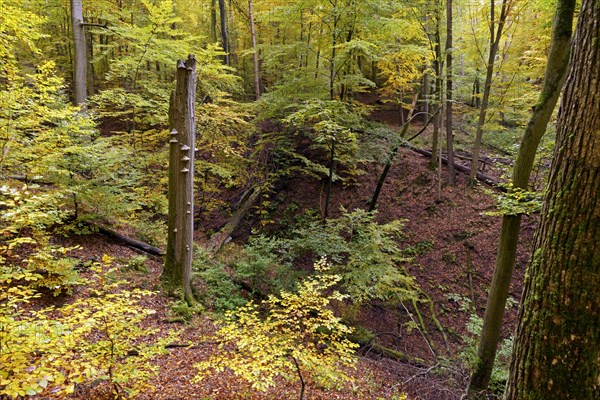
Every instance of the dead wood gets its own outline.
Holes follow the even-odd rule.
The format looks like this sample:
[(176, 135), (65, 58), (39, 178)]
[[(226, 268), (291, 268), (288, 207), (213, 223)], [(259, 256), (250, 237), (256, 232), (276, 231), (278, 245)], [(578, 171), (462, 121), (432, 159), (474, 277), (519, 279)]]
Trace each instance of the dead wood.
[[(506, 188), (502, 187), (502, 182), (496, 179), (479, 172), (476, 172), (476, 179), (499, 190), (506, 193)], [(415, 152), (420, 154), (431, 158), (433, 154), (429, 151), (415, 147), (408, 143), (404, 143), (403, 146)], [(470, 168), (460, 164), (455, 164), (455, 169), (466, 174), (470, 174), (471, 169)], [(445, 165), (448, 162), (446, 158), (442, 156), (442, 161)]]
[(135, 249), (140, 250), (148, 254), (156, 256), (164, 256), (165, 252), (161, 249), (136, 239), (127, 236), (106, 227), (99, 225), (93, 225), (98, 231), (100, 233), (104, 235), (115, 239)]
[(228, 240), (228, 239), (238, 226), (246, 214), (257, 201), (261, 192), (260, 187), (253, 187), (242, 197), (245, 198), (238, 209), (221, 230), (211, 237), (205, 247), (210, 251), (212, 255), (215, 255)]

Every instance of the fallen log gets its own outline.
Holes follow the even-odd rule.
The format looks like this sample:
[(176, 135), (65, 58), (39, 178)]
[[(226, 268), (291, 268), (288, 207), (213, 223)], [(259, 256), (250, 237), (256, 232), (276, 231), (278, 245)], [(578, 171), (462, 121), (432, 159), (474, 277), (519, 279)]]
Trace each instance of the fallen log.
[[(479, 172), (477, 172), (476, 177), (478, 180), (486, 184), (494, 187), (502, 192), (506, 192), (507, 190), (503, 185), (502, 187), (502, 182), (496, 179)], [(413, 146), (409, 143), (404, 143), (403, 146), (409, 149), (414, 152), (431, 158), (432, 154), (430, 151), (418, 148)], [(471, 169), (470, 168), (460, 164), (455, 164), (455, 169), (466, 174), (470, 174)], [(447, 165), (447, 158), (442, 157), (442, 162)]]
[(10, 179), (28, 183), (29, 184), (33, 183), (34, 184), (46, 185), (50, 185), (54, 184), (50, 181), (44, 180), (43, 177), (39, 176), (16, 175), (15, 175), (9, 175), (5, 176), (2, 176), (2, 179)]
[(426, 367), (428, 366), (424, 360), (416, 357), (412, 358), (401, 352), (382, 345), (373, 340), (375, 336), (368, 340), (352, 335), (348, 338), (353, 342), (359, 344), (363, 348), (366, 353), (371, 352), (387, 359), (419, 367)]
[(98, 232), (104, 235), (118, 240), (122, 242), (135, 249), (140, 250), (151, 255), (158, 256), (164, 256), (165, 252), (161, 249), (136, 239), (134, 239), (108, 228), (100, 225), (95, 224), (91, 226), (96, 228)]

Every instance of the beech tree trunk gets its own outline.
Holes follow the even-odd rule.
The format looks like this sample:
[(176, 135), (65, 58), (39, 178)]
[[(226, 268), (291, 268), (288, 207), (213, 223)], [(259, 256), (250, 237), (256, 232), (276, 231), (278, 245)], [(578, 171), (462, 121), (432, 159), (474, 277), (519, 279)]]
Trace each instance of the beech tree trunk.
[(211, 0), (210, 14), (210, 18), (211, 24), (210, 28), (211, 39), (213, 43), (217, 43), (217, 14), (216, 10), (217, 4), (216, 0)]
[(498, 21), (497, 32), (495, 29), (494, 0), (491, 0), (490, 23), (490, 45), (486, 70), (486, 75), (483, 96), (480, 107), (475, 139), (473, 147), (473, 156), (471, 166), (471, 173), (470, 178), (473, 182), (477, 171), (479, 163), (479, 155), (482, 141), (483, 129), (485, 123), (491, 90), (491, 86), (494, 70), (495, 58), (499, 48), (499, 44), (510, 9), (514, 0), (502, 0), (501, 12)]
[(87, 97), (87, 77), (86, 73), (87, 67), (87, 50), (84, 25), (83, 24), (82, 0), (71, 0), (71, 16), (74, 54), (73, 61), (73, 88), (74, 104), (84, 107)]
[[(575, 0), (559, 0), (554, 20), (552, 42), (542, 90), (525, 131), (514, 167), (512, 182), (515, 187), (526, 190), (528, 186), (536, 151), (556, 104), (563, 85), (569, 58), (569, 50), (572, 33), (572, 23), (575, 5)], [(495, 269), (488, 297), (480, 341), (478, 346), (477, 361), (472, 372), (468, 388), (469, 396), (476, 398), (478, 393), (482, 393), (487, 389), (493, 368), (507, 298), (513, 273), (520, 230), (521, 215), (505, 215), (503, 218)]]
[(251, 36), (253, 51), (253, 71), (255, 90), (255, 99), (258, 100), (261, 94), (260, 87), (260, 79), (259, 68), (258, 53), (256, 37), (255, 26), (253, 12), (253, 4), (252, 0), (248, 0), (249, 12), (249, 19), (251, 31)]
[(227, 25), (227, 16), (226, 9), (225, 0), (218, 0), (219, 8), (220, 19), (221, 33), (221, 37), (223, 50), (226, 54), (224, 56), (224, 63), (229, 66), (230, 64), (229, 43)]
[(172, 96), (170, 115), (171, 128), (169, 174), (169, 206), (167, 248), (161, 281), (170, 292), (183, 290), (183, 298), (190, 304), (194, 302), (190, 287), (193, 252), (193, 227), (194, 205), (193, 189), (195, 138), (196, 65), (194, 56), (190, 55), (186, 61), (178, 61), (177, 68), (177, 84), (175, 92)]
[(535, 252), (531, 258), (526, 277), (506, 395), (506, 400), (553, 399), (593, 400), (600, 398), (600, 115), (600, 47), (597, 42), (600, 32), (600, 0), (584, 0), (581, 6), (577, 28), (571, 49), (571, 63), (557, 122), (557, 140), (542, 217), (535, 241)]
[[(436, 107), (439, 107), (442, 103), (442, 59), (441, 48), (440, 25), (440, 13), (439, 9), (440, 7), (439, 0), (435, 0), (435, 10), (434, 47), (435, 57), (433, 61), (433, 66), (435, 74), (434, 85), (435, 99)], [(435, 115), (433, 123), (432, 152), (435, 156), (431, 158), (429, 166), (435, 170), (438, 166), (438, 161), (437, 157), (439, 145), (439, 132), (441, 117), (441, 113)]]
[(452, 4), (452, 0), (447, 0), (447, 7), (446, 11), (447, 19), (447, 30), (445, 52), (446, 50), (446, 142), (448, 166), (448, 181), (450, 185), (455, 185), (455, 179), (454, 157), (453, 146), (453, 134), (452, 127), (453, 119), (452, 114), (453, 110), (452, 103), (453, 90), (452, 65), (453, 58), (452, 53), (452, 43), (453, 39), (452, 34), (453, 31), (452, 26), (453, 21)]

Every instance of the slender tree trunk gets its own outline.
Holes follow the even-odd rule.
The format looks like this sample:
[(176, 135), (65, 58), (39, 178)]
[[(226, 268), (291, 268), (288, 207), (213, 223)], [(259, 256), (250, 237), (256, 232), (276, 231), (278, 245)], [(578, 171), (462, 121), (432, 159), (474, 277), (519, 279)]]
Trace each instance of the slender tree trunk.
[[(440, 28), (440, 22), (439, 1), (436, 0), (435, 5), (436, 8), (435, 15), (434, 50), (435, 56), (433, 63), (435, 74), (435, 100), (438, 108), (442, 103), (442, 62)], [(441, 117), (441, 113), (434, 118), (432, 145), (432, 154), (437, 155), (439, 146), (439, 135)], [(438, 157), (433, 157), (430, 161), (430, 167), (433, 169), (437, 168), (438, 164), (436, 158)]]
[(328, 187), (327, 185), (325, 207), (323, 219), (327, 219), (329, 215), (329, 208), (332, 188), (333, 182), (333, 175), (335, 168), (335, 145), (336, 143), (335, 138), (331, 138), (331, 142), (330, 165), (329, 172)]
[(329, 66), (329, 81), (330, 99), (333, 100), (335, 99), (335, 84), (334, 86), (335, 78), (335, 66), (336, 68), (335, 60), (337, 47), (338, 31), (338, 26), (339, 18), (337, 4), (337, 0), (332, 3), (333, 7), (332, 13), (333, 13), (332, 35), (332, 39), (331, 58)]
[(224, 55), (224, 63), (229, 66), (230, 64), (230, 53), (229, 42), (227, 26), (227, 12), (225, 2), (225, 0), (218, 0), (220, 17), (221, 35), (223, 51), (227, 54)]
[[(423, 67), (423, 71), (424, 71), (423, 75), (422, 90), (421, 97), (423, 100), (423, 107), (422, 111), (423, 111), (425, 115), (425, 119), (427, 119), (429, 113), (430, 91), (430, 83), (428, 69), (428, 65), (424, 63)], [(425, 12), (424, 17), (424, 22), (423, 24), (426, 36), (429, 37), (429, 26), (428, 28), (429, 21), (428, 14), (429, 13)]]
[(233, 11), (234, 7), (232, 3), (233, 0), (229, 0), (228, 16), (229, 18), (229, 26), (228, 33), (229, 45), (230, 61), (231, 65), (239, 66), (237, 47), (238, 31), (237, 33), (236, 25), (234, 19), (234, 15)]
[(455, 185), (455, 179), (454, 157), (453, 144), (453, 133), (452, 128), (453, 118), (452, 114), (453, 110), (452, 103), (453, 89), (452, 64), (453, 60), (452, 49), (452, 44), (453, 38), (452, 36), (453, 30), (452, 26), (453, 20), (452, 0), (447, 0), (446, 6), (447, 24), (447, 31), (445, 51), (446, 51), (446, 140), (448, 167), (448, 181), (450, 185)]
[(172, 124), (170, 147), (169, 185), (169, 195), (168, 242), (164, 268), (160, 279), (169, 291), (183, 291), (183, 298), (190, 304), (194, 302), (190, 287), (193, 252), (193, 227), (194, 205), (193, 186), (195, 142), (195, 116), (196, 82), (196, 61), (193, 55), (189, 55), (187, 62), (179, 61), (177, 67), (177, 86), (171, 102), (170, 120)]
[(594, 400), (600, 398), (600, 249), (600, 50), (598, 43), (600, 31), (600, 0), (584, 0), (581, 6), (577, 28), (571, 49), (571, 62), (557, 122), (557, 139), (549, 181), (549, 185), (535, 242), (536, 251), (531, 258), (526, 277), (506, 395), (506, 400), (551, 399)]
[(86, 82), (88, 94), (91, 96), (95, 94), (95, 80), (94, 57), (94, 36), (91, 32), (88, 34), (89, 42), (89, 46), (87, 46), (88, 54), (86, 58), (87, 64), (86, 72), (87, 78), (87, 84)]
[(315, 68), (314, 79), (317, 79), (319, 75), (320, 62), (321, 52), (321, 39), (323, 35), (323, 23), (321, 23), (319, 31), (319, 35), (317, 41), (317, 50), (316, 55)]
[(73, 76), (73, 84), (74, 104), (85, 108), (85, 103), (87, 99), (87, 80), (86, 76), (87, 64), (87, 54), (85, 32), (83, 23), (82, 0), (71, 0), (71, 14), (73, 38), (74, 57)]
[[(554, 21), (552, 41), (543, 86), (524, 134), (514, 168), (512, 182), (515, 188), (527, 190), (536, 152), (562, 88), (569, 58), (569, 50), (572, 32), (572, 23), (575, 5), (575, 0), (559, 0)], [(500, 334), (505, 306), (512, 278), (517, 249), (521, 219), (521, 215), (505, 215), (503, 218), (495, 269), (488, 297), (482, 332), (478, 348), (477, 359), (469, 384), (468, 392), (471, 397), (476, 398), (477, 394), (486, 390), (490, 379)]]
[(210, 16), (211, 26), (211, 31), (210, 29), (211, 35), (211, 39), (213, 43), (217, 43), (217, 14), (216, 10), (217, 6), (217, 0), (211, 0)]
[(253, 12), (253, 0), (248, 0), (249, 12), (249, 16), (251, 32), (251, 38), (253, 50), (253, 72), (255, 88), (255, 97), (257, 101), (260, 97), (260, 76), (259, 69), (258, 50), (257, 46), (255, 28)]
[(514, 0), (503, 0), (500, 14), (497, 29), (495, 33), (495, 23), (494, 0), (491, 0), (490, 31), (490, 46), (486, 68), (486, 79), (485, 79), (483, 96), (480, 107), (475, 139), (473, 147), (470, 179), (474, 182), (476, 172), (478, 171), (479, 161), (479, 155), (481, 147), (483, 128), (485, 123), (489, 100), (494, 69), (495, 58), (498, 52), (499, 44), (507, 17), (512, 6)]
[[(388, 156), (387, 162), (379, 178), (371, 201), (369, 205), (368, 211), (371, 212), (375, 210), (380, 192), (384, 184), (390, 169), (394, 161), (400, 146), (396, 145), (392, 150)], [(411, 120), (415, 109), (418, 98), (418, 94), (416, 94), (413, 99), (412, 105), (407, 118), (407, 122), (402, 126), (402, 130), (400, 134), (401, 139), (405, 137), (410, 125)]]

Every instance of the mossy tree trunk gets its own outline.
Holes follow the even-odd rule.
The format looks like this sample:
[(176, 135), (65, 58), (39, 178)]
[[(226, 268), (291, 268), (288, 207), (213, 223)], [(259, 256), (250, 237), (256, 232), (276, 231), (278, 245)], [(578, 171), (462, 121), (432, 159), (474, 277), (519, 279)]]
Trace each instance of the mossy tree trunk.
[(536, 250), (531, 259), (526, 276), (523, 297), (506, 395), (506, 400), (570, 399), (591, 400), (600, 398), (600, 125), (600, 0), (584, 0), (581, 7), (578, 24), (573, 42), (570, 68), (559, 113), (557, 139), (549, 181), (549, 186), (535, 243)]
[[(575, 4), (575, 0), (559, 0), (554, 21), (552, 42), (542, 90), (525, 131), (514, 167), (512, 182), (514, 187), (527, 190), (536, 152), (549, 120), (556, 104), (563, 85), (569, 58), (569, 50), (572, 33), (572, 26)], [(488, 298), (477, 356), (477, 361), (470, 380), (468, 390), (469, 396), (475, 398), (487, 388), (491, 376), (501, 329), (505, 307), (513, 272), (520, 230), (521, 215), (505, 215), (503, 218), (495, 269)]]
[(193, 252), (193, 205), (194, 201), (193, 194), (194, 161), (195, 145), (195, 116), (196, 82), (196, 60), (191, 54), (186, 62), (178, 61), (177, 68), (177, 87), (171, 99), (170, 119), (171, 127), (169, 172), (169, 206), (167, 248), (164, 267), (161, 279), (166, 289), (171, 293), (182, 291), (183, 298), (190, 304), (194, 302), (190, 287)]

